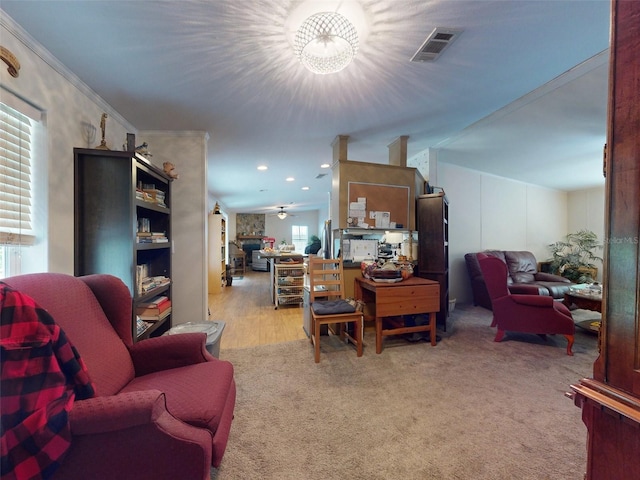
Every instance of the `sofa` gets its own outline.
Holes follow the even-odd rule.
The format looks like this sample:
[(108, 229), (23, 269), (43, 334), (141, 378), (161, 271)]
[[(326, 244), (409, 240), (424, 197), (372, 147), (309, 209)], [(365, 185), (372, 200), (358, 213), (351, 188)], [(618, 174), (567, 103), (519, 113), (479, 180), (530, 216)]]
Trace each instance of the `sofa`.
[[(548, 296), (561, 301), (573, 283), (569, 279), (556, 275), (538, 271), (538, 264), (534, 255), (528, 251), (517, 251), (487, 250), (480, 253), (498, 258), (506, 264), (508, 272), (507, 279), (507, 285), (511, 294), (539, 295)], [(492, 310), (491, 300), (485, 284), (476, 253), (466, 253), (465, 260), (472, 290), (474, 304)]]
[[(79, 357), (70, 363), (86, 367), (92, 387), (91, 395), (75, 393), (75, 397), (57, 421), (58, 437), (69, 431), (69, 447), (62, 442), (56, 453), (60, 458), (59, 466), (49, 466), (48, 478), (69, 480), (86, 479), (146, 478), (174, 480), (179, 478), (209, 480), (212, 466), (219, 466), (227, 444), (233, 417), (236, 395), (233, 365), (214, 357), (206, 350), (206, 333), (192, 333), (160, 336), (132, 343), (132, 297), (123, 282), (114, 276), (101, 274), (79, 277), (54, 273), (40, 273), (10, 277), (0, 282), (0, 297), (14, 297), (13, 306), (2, 302), (3, 359), (4, 363), (6, 333), (21, 332), (12, 340), (25, 343), (19, 348), (11, 348), (15, 354), (27, 352), (22, 358), (27, 365), (37, 356), (33, 342), (24, 340), (24, 324), (17, 319), (29, 311), (20, 307), (33, 298), (37, 307), (31, 309), (45, 320), (31, 323), (43, 333), (59, 327)], [(32, 468), (23, 459), (37, 456), (42, 451), (25, 444), (23, 449), (17, 444), (11, 461), (15, 467)], [(25, 429), (27, 396), (19, 403), (13, 402), (14, 413), (12, 431)], [(22, 387), (32, 377), (14, 373), (9, 376), (18, 392), (34, 391)], [(46, 416), (60, 401), (32, 406), (38, 416)], [(3, 396), (3, 437), (5, 432), (5, 407), (13, 401)], [(57, 357), (51, 354), (49, 365), (54, 365)]]

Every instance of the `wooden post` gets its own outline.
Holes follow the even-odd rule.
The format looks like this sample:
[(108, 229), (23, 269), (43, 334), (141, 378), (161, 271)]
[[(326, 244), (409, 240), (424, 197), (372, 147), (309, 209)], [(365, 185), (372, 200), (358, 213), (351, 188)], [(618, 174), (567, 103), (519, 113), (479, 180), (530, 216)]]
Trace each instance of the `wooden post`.
[(395, 141), (388, 145), (389, 151), (389, 165), (401, 166), (402, 167), (407, 167), (407, 143), (409, 136), (399, 136)]
[(347, 150), (347, 146), (349, 137), (348, 135), (337, 135), (332, 143), (333, 151), (333, 162), (344, 161), (348, 160)]

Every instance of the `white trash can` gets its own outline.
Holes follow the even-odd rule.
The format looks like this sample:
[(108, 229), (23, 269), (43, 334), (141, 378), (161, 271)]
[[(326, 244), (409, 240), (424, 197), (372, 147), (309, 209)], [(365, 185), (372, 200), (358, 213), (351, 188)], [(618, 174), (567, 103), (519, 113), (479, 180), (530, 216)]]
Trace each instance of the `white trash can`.
[(217, 358), (219, 357), (220, 345), (221, 338), (226, 322), (218, 321), (211, 322), (195, 323), (189, 322), (173, 327), (165, 334), (170, 335), (188, 333), (207, 333), (206, 344), (206, 350), (212, 355)]

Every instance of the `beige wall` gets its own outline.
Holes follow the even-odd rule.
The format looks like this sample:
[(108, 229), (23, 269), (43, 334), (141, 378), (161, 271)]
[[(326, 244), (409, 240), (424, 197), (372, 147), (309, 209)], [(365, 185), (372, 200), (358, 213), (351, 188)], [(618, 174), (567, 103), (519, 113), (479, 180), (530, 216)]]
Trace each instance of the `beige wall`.
[(539, 262), (550, 257), (547, 245), (563, 238), (566, 234), (585, 228), (594, 231), (603, 241), (604, 223), (604, 187), (570, 192), (553, 190), (475, 171), (442, 162), (444, 153), (440, 152), (437, 168), (438, 186), (444, 187), (449, 203), (450, 275), (450, 296), (461, 304), (473, 301), (463, 254), (487, 249), (526, 250), (533, 252)]
[(438, 185), (444, 187), (449, 203), (450, 275), (450, 296), (461, 303), (471, 302), (472, 298), (464, 257), (465, 253), (481, 251), (485, 249), (526, 250), (532, 251), (538, 260), (544, 260), (549, 255), (546, 246), (567, 233), (567, 193), (543, 188), (454, 166), (440, 161), (438, 165)]
[(125, 140), (127, 132), (134, 133), (135, 129), (105, 102), (87, 87), (9, 18), (4, 13), (0, 17), (0, 35), (2, 45), (10, 50), (18, 59), (21, 65), (19, 77), (15, 78), (9, 75), (6, 68), (0, 68), (0, 96), (12, 92), (43, 112), (46, 126), (46, 136), (41, 153), (45, 158), (34, 159), (37, 166), (46, 169), (47, 179), (42, 205), (46, 211), (36, 228), (45, 233), (37, 239), (36, 251), (38, 255), (37, 262), (28, 266), (29, 270), (21, 273), (47, 271), (74, 274), (74, 186), (73, 147), (88, 147), (83, 124), (91, 124), (96, 127), (96, 138), (93, 146), (99, 144), (101, 136), (99, 125), (102, 113), (107, 113), (106, 142), (113, 149), (120, 149)]
[[(568, 232), (576, 232), (582, 229), (592, 230), (597, 236), (601, 243), (605, 243), (605, 188), (604, 186), (571, 192), (568, 194)], [(601, 262), (597, 262), (598, 274), (597, 278), (601, 283), (603, 267)], [(603, 257), (603, 251), (599, 250), (596, 255)]]
[[(121, 150), (127, 133), (136, 133), (138, 144), (146, 140), (150, 145), (153, 163), (162, 166), (163, 160), (175, 163), (182, 178), (173, 184), (173, 201), (175, 208), (173, 219), (174, 245), (174, 280), (175, 322), (205, 320), (206, 298), (202, 293), (204, 280), (201, 271), (206, 262), (203, 246), (205, 236), (202, 216), (206, 209), (206, 135), (202, 132), (147, 132), (143, 135), (36, 42), (5, 14), (0, 17), (0, 37), (4, 46), (14, 53), (21, 63), (19, 78), (10, 77), (5, 68), (0, 69), (0, 97), (10, 91), (43, 111), (46, 137), (39, 153), (43, 158), (35, 159), (39, 168), (46, 170), (46, 180), (38, 195), (45, 191), (39, 207), (45, 209), (41, 216), (46, 224), (35, 227), (44, 233), (37, 239), (36, 260), (33, 264), (25, 263), (22, 273), (49, 271), (74, 274), (74, 180), (73, 147), (92, 147), (100, 143), (101, 132), (99, 126), (102, 113), (107, 113), (106, 143), (112, 150)], [(84, 124), (92, 124), (96, 129), (96, 138), (88, 145)]]
[(172, 318), (174, 324), (204, 321), (207, 317), (207, 231), (206, 227), (207, 207), (206, 177), (207, 173), (206, 155), (208, 134), (204, 132), (176, 132), (140, 131), (136, 143), (148, 142), (152, 156), (151, 161), (161, 169), (164, 162), (170, 162), (175, 165), (179, 178), (172, 182), (172, 196), (171, 200), (172, 218), (172, 249), (173, 313)]

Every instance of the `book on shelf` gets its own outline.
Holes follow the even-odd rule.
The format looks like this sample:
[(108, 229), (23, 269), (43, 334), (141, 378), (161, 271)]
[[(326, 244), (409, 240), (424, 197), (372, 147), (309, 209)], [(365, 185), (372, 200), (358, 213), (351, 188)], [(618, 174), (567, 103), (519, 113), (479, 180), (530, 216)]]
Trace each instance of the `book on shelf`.
[(170, 300), (160, 305), (156, 306), (148, 307), (136, 307), (136, 313), (142, 315), (156, 315), (161, 313), (170, 308), (171, 308), (171, 302)]
[(157, 316), (161, 314), (166, 310), (171, 308), (171, 301), (166, 297), (162, 297), (165, 299), (158, 303), (153, 302), (149, 303), (138, 304), (136, 308), (136, 314), (142, 316)]
[(149, 308), (157, 307), (171, 300), (165, 295), (158, 295), (145, 302), (140, 303), (139, 302), (138, 307)]
[(149, 196), (150, 198), (149, 200), (145, 199), (146, 200), (164, 207), (166, 207), (165, 200), (165, 192), (154, 188), (143, 188), (143, 193)]
[(139, 232), (136, 236), (137, 243), (168, 243), (169, 241), (164, 232)]
[(136, 278), (136, 289), (139, 294), (143, 293), (143, 280), (148, 277), (148, 264), (140, 264), (136, 266), (136, 272), (135, 270)]
[(142, 334), (149, 328), (153, 325), (153, 322), (149, 322), (145, 321), (139, 317), (136, 317), (136, 330), (137, 336), (139, 336)]
[(157, 314), (137, 314), (137, 317), (144, 321), (149, 322), (157, 322), (164, 319), (170, 315), (172, 309), (173, 308), (169, 307), (165, 310)]
[(151, 232), (150, 222), (149, 218), (140, 217), (142, 218), (138, 218), (138, 227), (137, 229), (138, 233), (146, 233)]
[(156, 276), (154, 277), (147, 277), (142, 279), (139, 285), (139, 289), (138, 293), (143, 294), (151, 291), (156, 288), (164, 286), (170, 284), (170, 278), (163, 276)]

